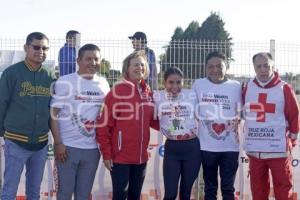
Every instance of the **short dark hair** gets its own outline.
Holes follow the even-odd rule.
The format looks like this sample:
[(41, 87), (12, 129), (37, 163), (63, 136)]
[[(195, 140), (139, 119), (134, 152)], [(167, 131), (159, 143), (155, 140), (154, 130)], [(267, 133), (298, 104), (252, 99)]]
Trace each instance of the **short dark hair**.
[(254, 64), (255, 59), (259, 56), (261, 56), (273, 61), (273, 58), (271, 53), (267, 52), (260, 52), (256, 54), (252, 57), (252, 61)]
[(169, 76), (172, 75), (177, 75), (183, 78), (184, 76), (183, 72), (178, 68), (174, 66), (175, 67), (171, 67), (166, 70), (164, 74), (164, 80), (166, 81)]
[(208, 53), (208, 55), (207, 55), (205, 60), (205, 64), (207, 64), (210, 59), (214, 57), (219, 58), (223, 60), (225, 64), (227, 69), (229, 68), (228, 61), (227, 61), (225, 53), (217, 51), (213, 51), (213, 52)]
[(99, 51), (100, 53), (100, 49), (97, 45), (93, 44), (86, 44), (80, 48), (78, 54), (78, 58), (80, 58), (80, 60), (83, 56), (86, 50), (87, 51)]
[(76, 36), (76, 34), (79, 34), (79, 32), (75, 30), (71, 30), (69, 31), (68, 31), (66, 35), (66, 39)]
[(214, 52), (211, 52), (206, 56), (205, 63), (206, 64), (209, 62), (207, 61), (214, 57), (220, 58), (221, 59), (225, 61), (226, 63), (226, 55), (224, 53), (216, 51), (212, 51)]
[(45, 40), (49, 41), (48, 37), (44, 34), (40, 32), (33, 32), (29, 34), (26, 39), (26, 45), (30, 45), (34, 39), (38, 40), (47, 39)]

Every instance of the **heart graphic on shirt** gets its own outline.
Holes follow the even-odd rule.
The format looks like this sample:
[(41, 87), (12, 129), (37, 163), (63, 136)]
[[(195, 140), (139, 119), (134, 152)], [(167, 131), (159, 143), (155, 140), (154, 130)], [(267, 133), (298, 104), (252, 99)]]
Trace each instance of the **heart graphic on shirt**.
[(84, 124), (87, 131), (90, 132), (94, 127), (94, 121), (91, 121), (87, 120)]
[(182, 140), (182, 135), (177, 135), (176, 138), (178, 140)]
[(220, 135), (225, 129), (225, 124), (221, 123), (222, 124), (214, 123), (213, 122), (212, 127), (213, 129), (217, 135)]

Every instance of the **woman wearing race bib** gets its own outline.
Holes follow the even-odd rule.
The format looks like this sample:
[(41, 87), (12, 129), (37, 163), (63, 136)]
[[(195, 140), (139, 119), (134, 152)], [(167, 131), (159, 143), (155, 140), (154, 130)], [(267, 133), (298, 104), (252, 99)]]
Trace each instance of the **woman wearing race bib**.
[(160, 132), (166, 137), (163, 166), (163, 170), (165, 194), (164, 200), (176, 200), (179, 180), (180, 178), (180, 200), (190, 200), (191, 190), (194, 182), (197, 177), (199, 171), (201, 160), (199, 145), (199, 141), (197, 137), (197, 127), (194, 113), (197, 102), (196, 94), (192, 90), (182, 89), (183, 83), (183, 74), (181, 70), (175, 67), (172, 67), (167, 70), (164, 75), (164, 80), (165, 90), (154, 92), (154, 99), (156, 108), (160, 123)]

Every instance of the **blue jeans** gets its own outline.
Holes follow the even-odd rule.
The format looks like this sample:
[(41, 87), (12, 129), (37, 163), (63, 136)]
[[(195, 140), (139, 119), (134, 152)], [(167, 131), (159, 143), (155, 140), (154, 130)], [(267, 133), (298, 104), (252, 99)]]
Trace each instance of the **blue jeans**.
[(202, 159), (203, 173), (205, 185), (205, 200), (217, 200), (218, 178), (218, 171), (219, 169), (221, 185), (221, 189), (223, 200), (234, 200), (234, 190), (235, 192), (234, 184), (237, 168), (238, 170), (238, 160), (239, 152), (219, 152), (201, 151), (202, 155)]
[(4, 150), (5, 158), (4, 184), (1, 195), (2, 193), (1, 200), (15, 200), (20, 180), (20, 178), (25, 164), (26, 166), (26, 198), (29, 200), (40, 200), (40, 187), (43, 177), (44, 169), (47, 158), (47, 146), (40, 150), (36, 151), (31, 151), (24, 149), (15, 143), (7, 139), (5, 141), (5, 148)]

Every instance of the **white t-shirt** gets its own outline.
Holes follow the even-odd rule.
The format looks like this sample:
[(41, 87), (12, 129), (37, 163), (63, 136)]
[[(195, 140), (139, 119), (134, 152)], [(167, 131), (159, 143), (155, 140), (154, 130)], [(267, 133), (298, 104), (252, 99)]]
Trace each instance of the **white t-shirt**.
[(197, 116), (200, 120), (199, 129), (199, 134), (201, 150), (210, 151), (214, 152), (239, 151), (239, 138), (238, 133), (236, 127), (237, 120), (239, 117), (238, 108), (241, 104), (241, 87), (239, 82), (232, 80), (228, 80), (224, 82), (219, 84), (215, 84), (210, 81), (206, 78), (195, 81), (193, 88), (197, 95), (199, 103), (197, 110)]
[(95, 140), (95, 127), (94, 127), (96, 119), (100, 112), (106, 95), (110, 91), (109, 85), (105, 78), (94, 75), (92, 80), (83, 79), (77, 72), (60, 77), (55, 84), (54, 89), (54, 94), (51, 103), (51, 107), (60, 108), (60, 111), (58, 115), (58, 122), (60, 135), (63, 143), (68, 146), (84, 149), (92, 149), (97, 148), (97, 144)]
[(160, 127), (161, 133), (170, 139), (179, 139), (177, 140), (183, 139), (180, 137), (188, 137), (192, 135), (197, 135), (197, 124), (195, 118), (195, 108), (197, 104), (197, 96), (193, 90), (182, 89), (181, 93), (175, 98), (169, 97), (167, 92), (164, 90), (160, 91), (156, 91), (153, 96), (154, 98), (156, 108), (160, 123)]

